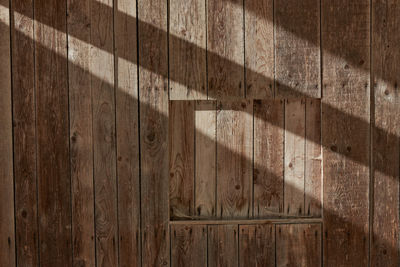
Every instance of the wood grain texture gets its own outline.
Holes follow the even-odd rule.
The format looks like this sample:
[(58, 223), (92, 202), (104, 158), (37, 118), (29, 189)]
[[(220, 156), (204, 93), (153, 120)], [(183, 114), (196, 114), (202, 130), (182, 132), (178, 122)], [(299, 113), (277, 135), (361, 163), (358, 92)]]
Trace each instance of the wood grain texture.
[(208, 30), (207, 41), (208, 87), (209, 98), (214, 99), (241, 98), (245, 96), (244, 79), (244, 68), (240, 67), (244, 65), (244, 36), (243, 5), (243, 0), (220, 1), (218, 0), (208, 0), (207, 20)]
[(36, 147), (36, 121), (35, 98), (34, 43), (33, 12), (33, 5), (32, 1), (19, 0), (14, 0), (11, 7), (12, 49), (13, 122), (14, 132), (13, 136), (14, 146), (14, 159), (15, 199), (15, 222), (17, 263), (22, 266), (38, 266), (39, 262), (38, 258), (39, 252), (38, 245), (39, 231), (38, 233), (37, 194), (37, 185), (36, 162), (37, 158)]
[(115, 98), (114, 75), (114, 55), (105, 51), (113, 51), (113, 0), (100, 1), (91, 1), (91, 41), (93, 45), (90, 55), (90, 69), (92, 73), (93, 117), (94, 175), (95, 199), (96, 263), (99, 266), (117, 266), (118, 262), (118, 226), (116, 160), (115, 117)]
[[(73, 251), (73, 266), (95, 266), (94, 215), (93, 158), (92, 121), (92, 98), (91, 79), (89, 67), (90, 65), (90, 1), (68, 0), (68, 33), (70, 36), (68, 39), (69, 103), (70, 115), (70, 147), (72, 199), (72, 229)], [(79, 35), (80, 39), (72, 37)]]
[(172, 0), (170, 3), (170, 19), (169, 32), (173, 37), (169, 39), (170, 76), (171, 77), (170, 90), (170, 100), (207, 99), (206, 52), (206, 37), (207, 33), (206, 20), (206, 0)]
[(323, 74), (322, 125), (323, 167), (324, 174), (323, 195), (324, 210), (323, 214), (324, 222), (324, 266), (367, 266), (368, 258), (369, 191), (370, 133), (370, 30), (370, 5), (369, 1), (356, 0), (351, 2), (339, 0), (337, 1), (325, 1), (322, 5), (322, 20)]
[(266, 0), (262, 1), (258, 0), (244, 0), (245, 26), (245, 57), (246, 79), (246, 96), (250, 98), (255, 98), (259, 99), (273, 97), (274, 95), (274, 86), (273, 82), (274, 78), (274, 37), (273, 14), (273, 0)]
[(276, 95), (280, 97), (288, 97), (307, 96), (317, 98), (321, 98), (321, 92), (320, 77), (321, 73), (320, 64), (320, 0), (306, 0), (302, 1), (292, 0), (277, 0), (274, 5), (275, 29), (275, 53), (276, 57), (275, 61), (276, 71)]
[(208, 265), (206, 266), (212, 267), (216, 266), (221, 267), (233, 267), (238, 266), (238, 255), (239, 251), (238, 244), (238, 225), (212, 225), (208, 227)]
[(299, 266), (306, 267), (311, 266), (316, 267), (321, 266), (321, 224), (289, 224), (285, 225), (276, 225), (276, 267), (282, 267)]
[(216, 215), (216, 101), (196, 101), (195, 106), (195, 213), (197, 216), (212, 217)]
[(194, 225), (190, 226), (178, 225), (171, 225), (171, 266), (185, 266), (202, 267), (207, 266), (207, 225)]
[(38, 197), (40, 266), (70, 266), (72, 262), (71, 209), (70, 159), (69, 150), (68, 87), (67, 39), (66, 28), (66, 1), (53, 1), (37, 0), (34, 4), (35, 19), (42, 23), (35, 23), (34, 32), (35, 44), (35, 74), (37, 129), (37, 163)]
[(15, 218), (14, 213), (14, 188), (13, 165), (12, 109), (11, 66), (10, 35), (11, 28), (10, 25), (10, 18), (9, 1), (0, 0), (0, 54), (2, 58), (0, 65), (0, 125), (0, 152), (0, 206), (0, 224), (0, 266), (15, 266), (15, 243), (14, 222)]
[(169, 107), (169, 171), (170, 179), (169, 188), (170, 210), (170, 216), (178, 218), (192, 215), (194, 212), (194, 166), (195, 162), (194, 158), (195, 154), (194, 150), (195, 118), (194, 109), (195, 101), (171, 101)]
[(283, 203), (284, 197), (283, 193), (284, 187), (283, 181), (284, 175), (283, 171), (284, 145), (284, 100), (254, 100), (254, 176), (254, 216), (258, 218), (272, 216), (283, 212)]
[(287, 99), (285, 106), (285, 142), (284, 165), (284, 213), (292, 215), (300, 215), (304, 214), (304, 185), (305, 177), (304, 179), (305, 145), (305, 135), (306, 131), (305, 118), (305, 110), (306, 104), (304, 99)]
[(139, 22), (138, 29), (140, 64), (139, 70), (140, 112), (141, 171), (141, 194), (142, 246), (142, 266), (169, 266), (169, 231), (168, 222), (169, 218), (168, 199), (169, 180), (168, 169), (168, 70), (167, 16), (167, 2), (162, 0), (138, 0), (138, 9)]
[(118, 0), (114, 2), (114, 29), (115, 47), (116, 103), (117, 172), (118, 186), (118, 208), (119, 258), (119, 266), (124, 267), (132, 266), (133, 267), (140, 266), (141, 259), (140, 240), (140, 189), (139, 166), (139, 128), (138, 105), (138, 92), (137, 41), (136, 0)]
[(398, 15), (400, 11), (400, 2), (390, 0), (374, 0), (372, 4), (372, 79), (374, 86), (375, 113), (373, 118), (374, 126), (372, 134), (373, 158), (372, 167), (374, 197), (373, 202), (373, 216), (370, 252), (371, 266), (397, 266), (400, 260), (399, 249), (399, 166), (400, 144), (399, 140), (400, 132), (400, 94), (399, 90), (400, 78), (400, 68), (398, 64), (400, 57), (398, 46), (400, 42), (400, 34), (398, 28), (400, 24), (400, 19)]
[(321, 216), (322, 203), (321, 202), (322, 180), (322, 160), (321, 137), (321, 101), (316, 99), (306, 98), (306, 108), (305, 112), (306, 126), (305, 155), (305, 196), (304, 194), (305, 202), (305, 207), (304, 214), (317, 217)]
[(259, 225), (243, 225), (239, 226), (239, 257), (240, 261), (239, 266), (244, 267), (250, 266), (259, 267), (271, 267), (275, 266), (275, 225), (269, 224), (261, 224)]
[(252, 141), (253, 137), (253, 102), (248, 100), (241, 101), (230, 101), (218, 102), (217, 111), (217, 216), (220, 218), (247, 218), (252, 216), (252, 157), (253, 145)]

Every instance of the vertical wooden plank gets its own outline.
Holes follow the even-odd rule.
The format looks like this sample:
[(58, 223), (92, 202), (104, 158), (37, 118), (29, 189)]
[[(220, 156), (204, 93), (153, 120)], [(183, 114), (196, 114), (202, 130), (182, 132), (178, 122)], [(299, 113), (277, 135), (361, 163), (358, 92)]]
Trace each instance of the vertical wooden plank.
[(36, 98), (37, 130), (37, 154), (38, 196), (39, 232), (40, 266), (70, 266), (72, 262), (71, 217), (71, 197), (69, 143), (68, 94), (67, 46), (66, 21), (66, 1), (53, 1), (37, 0), (34, 4), (35, 24), (34, 28), (35, 46), (35, 76)]
[(313, 266), (317, 267), (321, 265), (321, 224), (288, 224), (286, 225), (277, 225), (276, 248), (276, 266), (279, 267), (300, 266), (304, 267)]
[(139, 168), (138, 96), (137, 57), (137, 43), (136, 0), (116, 0), (114, 3), (114, 35), (115, 41), (116, 109), (117, 158), (118, 188), (118, 196), (119, 254), (119, 266), (140, 266), (140, 191)]
[(370, 5), (370, 1), (358, 0), (350, 2), (343, 0), (323, 1), (322, 8), (323, 86), (322, 119), (323, 169), (324, 173), (323, 194), (324, 210), (323, 214), (324, 228), (324, 266), (367, 266), (368, 262), (369, 189), (370, 133)]
[(283, 212), (283, 174), (283, 160), (284, 156), (283, 152), (284, 146), (284, 100), (254, 100), (254, 216), (259, 218), (263, 217), (272, 216)]
[(398, 47), (400, 40), (400, 34), (398, 28), (400, 24), (400, 2), (391, 0), (373, 0), (372, 5), (372, 80), (374, 85), (375, 105), (373, 136), (373, 159), (372, 168), (374, 197), (373, 202), (373, 216), (370, 253), (371, 261), (371, 266), (397, 266), (400, 260), (399, 249), (399, 166), (400, 144), (399, 140), (400, 132), (400, 94), (399, 90), (400, 78), (400, 68), (398, 63), (400, 59), (400, 51)]
[(217, 216), (220, 218), (249, 218), (252, 214), (252, 169), (253, 111), (253, 102), (248, 100), (242, 100), (244, 101), (218, 102), (217, 113)]
[(239, 228), (239, 256), (240, 262), (239, 266), (245, 267), (249, 266), (260, 267), (275, 267), (275, 225), (269, 224), (265, 224), (263, 225), (241, 225)]
[(212, 217), (216, 215), (216, 144), (216, 101), (196, 101), (195, 106), (195, 212), (197, 216)]
[(292, 215), (300, 215), (304, 214), (304, 180), (305, 146), (305, 99), (287, 99), (285, 107), (285, 143), (284, 166), (284, 213)]
[(72, 195), (72, 229), (73, 251), (73, 266), (95, 266), (95, 259), (94, 222), (93, 156), (92, 127), (92, 98), (91, 81), (89, 69), (90, 59), (90, 1), (68, 0), (68, 54), (70, 125), (71, 173)]
[(13, 115), (14, 137), (14, 168), (15, 190), (15, 207), (16, 247), (17, 261), (19, 266), (38, 266), (38, 238), (37, 189), (36, 162), (37, 160), (36, 145), (36, 131), (35, 88), (34, 77), (35, 79), (34, 62), (34, 23), (32, 19), (33, 15), (33, 5), (32, 1), (20, 0), (13, 0), (11, 6), (12, 10), (11, 14), (12, 40)]
[(208, 87), (209, 97), (213, 99), (222, 98), (239, 98), (245, 96), (244, 81), (244, 41), (243, 0), (233, 0), (227, 1), (211, 0), (207, 0), (208, 5), (207, 16), (208, 33), (207, 38), (207, 43)]
[(170, 21), (169, 30), (170, 34), (169, 43), (170, 73), (171, 82), (170, 83), (170, 100), (207, 99), (206, 52), (206, 0), (172, 0), (170, 3)]
[(118, 262), (118, 237), (117, 206), (116, 157), (115, 122), (114, 62), (113, 49), (113, 0), (107, 0), (101, 1), (91, 0), (91, 26), (91, 37), (92, 47), (90, 55), (90, 69), (92, 73), (93, 115), (94, 178), (95, 198), (96, 262), (98, 266), (117, 266)]
[(170, 210), (170, 216), (174, 218), (189, 216), (194, 213), (194, 142), (194, 101), (171, 101), (169, 107), (169, 152), (169, 159), (170, 181), (169, 188)]
[(168, 222), (169, 218), (168, 199), (169, 178), (168, 173), (168, 79), (167, 22), (167, 1), (159, 0), (138, 0), (139, 29), (139, 58), (140, 126), (141, 158), (141, 197), (142, 243), (142, 266), (169, 266), (169, 231)]
[(321, 137), (321, 101), (316, 99), (306, 98), (306, 129), (305, 152), (305, 208), (304, 213), (307, 215), (317, 217), (321, 216), (321, 210), (322, 206), (321, 201), (322, 179), (322, 160)]
[(231, 267), (238, 266), (238, 225), (209, 225), (208, 228), (208, 266), (211, 267), (217, 266), (220, 267)]
[(0, 185), (0, 249), (0, 266), (15, 266), (15, 245), (14, 222), (14, 191), (13, 168), (12, 118), (11, 87), (11, 62), (10, 39), (10, 29), (11, 31), (10, 18), (9, 1), (5, 0), (0, 0), (0, 52), (2, 59), (0, 66), (0, 125), (1, 123), (0, 132)]
[(273, 11), (273, 0), (266, 0), (262, 1), (258, 0), (244, 0), (245, 26), (245, 56), (246, 78), (246, 95), (250, 98), (256, 98), (260, 99), (274, 96), (274, 40)]
[(315, 98), (320, 98), (321, 94), (320, 75), (321, 75), (320, 62), (320, 0), (305, 0), (301, 1), (293, 0), (277, 0), (275, 3), (275, 31), (276, 35), (275, 39), (276, 92), (277, 96), (282, 97), (308, 96)]
[(188, 226), (182, 225), (171, 225), (171, 266), (185, 266), (202, 267), (207, 266), (207, 225), (192, 225)]

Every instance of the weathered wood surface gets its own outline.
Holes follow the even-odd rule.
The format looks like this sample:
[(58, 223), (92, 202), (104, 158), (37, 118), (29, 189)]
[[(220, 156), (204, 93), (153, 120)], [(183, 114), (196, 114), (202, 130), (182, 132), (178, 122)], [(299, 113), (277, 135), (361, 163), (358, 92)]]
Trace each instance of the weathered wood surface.
[(35, 47), (35, 97), (37, 136), (37, 174), (38, 188), (39, 242), (40, 266), (70, 266), (72, 262), (71, 211), (70, 165), (69, 144), (68, 85), (68, 77), (66, 19), (66, 1), (49, 1), (39, 0), (34, 2), (34, 9), (35, 19), (41, 23), (35, 23), (34, 29)]
[(1, 124), (0, 129), (0, 182), (0, 243), (0, 266), (15, 266), (15, 243), (14, 222), (15, 218), (14, 213), (14, 197), (13, 156), (12, 113), (11, 62), (10, 39), (10, 30), (11, 32), (10, 22), (9, 1), (1, 0), (0, 3), (0, 54), (2, 57), (0, 64), (0, 121)]
[(400, 132), (400, 94), (399, 90), (400, 78), (400, 68), (398, 63), (400, 59), (400, 52), (399, 48), (400, 38), (399, 28), (400, 22), (399, 14), (400, 10), (400, 3), (396, 1), (390, 1), (374, 0), (372, 4), (372, 82), (374, 86), (374, 113), (372, 119), (373, 126), (372, 151), (373, 199), (372, 209), (373, 215), (371, 233), (371, 243), (370, 250), (371, 266), (397, 266), (400, 260), (399, 249), (399, 166), (400, 144), (399, 140)]
[(208, 265), (206, 266), (212, 267), (216, 266), (221, 267), (233, 267), (238, 266), (238, 257), (239, 253), (238, 242), (239, 236), (238, 229), (238, 225), (213, 225), (208, 227)]
[(207, 266), (207, 225), (194, 225), (190, 226), (180, 225), (171, 225), (171, 266), (187, 266), (202, 267)]
[(323, 88), (322, 111), (322, 136), (324, 181), (323, 185), (324, 221), (324, 266), (368, 266), (369, 224), (369, 197), (370, 177), (369, 173), (370, 153), (370, 10), (370, 1), (357, 0), (350, 2), (341, 0), (339, 1), (324, 1), (322, 6)]
[(207, 99), (206, 46), (207, 35), (206, 18), (206, 0), (172, 0), (170, 3), (170, 20), (169, 29), (171, 37), (169, 41), (170, 75), (171, 79), (170, 86), (170, 100)]
[(276, 226), (276, 265), (274, 266), (281, 267), (299, 266), (306, 267), (312, 266), (315, 267), (321, 266), (321, 224), (285, 224)]

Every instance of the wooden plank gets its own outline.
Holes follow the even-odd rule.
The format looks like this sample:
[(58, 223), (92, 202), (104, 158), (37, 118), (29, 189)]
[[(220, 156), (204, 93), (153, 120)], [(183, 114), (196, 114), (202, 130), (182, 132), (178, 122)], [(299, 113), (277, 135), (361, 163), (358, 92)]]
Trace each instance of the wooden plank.
[(113, 51), (113, 0), (105, 0), (100, 2), (96, 1), (91, 1), (91, 25), (97, 25), (91, 28), (91, 39), (92, 47), (90, 55), (90, 69), (92, 73), (93, 117), (94, 175), (95, 199), (95, 212), (96, 258), (96, 264), (99, 266), (117, 266), (118, 262), (118, 228), (116, 159), (115, 120), (115, 98), (114, 75), (114, 56), (106, 51)]
[(142, 266), (169, 266), (169, 231), (168, 222), (169, 218), (168, 199), (169, 178), (168, 167), (168, 73), (167, 12), (167, 1), (159, 0), (139, 0), (138, 5), (139, 22), (138, 29), (140, 64), (139, 70), (140, 92), (140, 114), (141, 170), (141, 205), (142, 235)]
[(284, 213), (292, 215), (299, 215), (304, 214), (304, 174), (305, 152), (305, 99), (287, 99), (285, 107), (285, 143), (284, 166)]
[(215, 266), (222, 267), (231, 267), (238, 266), (238, 252), (239, 254), (238, 245), (238, 225), (212, 225), (208, 227), (208, 264), (207, 266), (211, 267)]
[(283, 160), (284, 156), (283, 152), (284, 146), (284, 100), (254, 100), (254, 191), (254, 217), (260, 218), (277, 215), (283, 212), (283, 181), (284, 175)]
[(321, 224), (288, 224), (286, 225), (277, 225), (276, 228), (276, 267), (291, 266), (301, 266), (305, 267), (312, 266), (316, 267), (321, 266)]
[(36, 123), (34, 69), (34, 23), (32, 19), (33, 15), (33, 5), (32, 1), (20, 0), (14, 0), (11, 7), (12, 23), (12, 74), (13, 96), (14, 156), (15, 202), (15, 217), (16, 247), (17, 261), (20, 266), (39, 266), (39, 256), (38, 242), (39, 234), (38, 230), (37, 197), (37, 186), (36, 163), (37, 158), (36, 147)]
[(320, 0), (305, 0), (301, 1), (293, 0), (279, 0), (274, 3), (275, 25), (275, 53), (276, 57), (275, 61), (276, 71), (276, 95), (280, 97), (288, 97), (307, 96), (317, 98), (321, 97), (321, 82), (320, 55)]
[[(69, 36), (68, 41), (69, 100), (70, 114), (70, 141), (71, 179), (72, 189), (71, 193), (72, 201), (72, 228), (73, 250), (73, 265), (95, 266), (94, 216), (93, 159), (92, 122), (92, 99), (91, 80), (89, 67), (90, 61), (90, 22), (90, 6), (89, 1), (68, 0), (68, 32)], [(79, 35), (79, 39), (74, 37)]]
[(119, 0), (114, 2), (114, 29), (115, 47), (116, 103), (117, 164), (118, 182), (118, 202), (119, 266), (140, 266), (141, 257), (140, 244), (140, 189), (139, 166), (139, 135), (138, 108), (137, 43), (136, 1), (128, 0)]
[(196, 101), (195, 106), (195, 213), (197, 216), (208, 217), (212, 217), (216, 215), (216, 101)]
[(244, 36), (243, 5), (243, 0), (232, 0), (228, 1), (208, 0), (207, 5), (207, 23), (208, 27), (207, 32), (207, 47), (208, 51), (207, 55), (208, 77), (208, 91), (210, 99), (215, 99), (240, 98), (245, 96), (244, 81)]
[(206, 0), (172, 0), (170, 3), (170, 18), (169, 31), (172, 36), (169, 40), (170, 76), (171, 77), (170, 88), (170, 100), (207, 99), (206, 52)]
[(322, 223), (322, 218), (315, 218), (296, 216), (286, 217), (282, 217), (278, 218), (262, 219), (227, 219), (223, 220), (219, 219), (189, 220), (180, 220), (170, 221), (171, 226), (177, 224), (184, 225), (201, 225), (205, 224), (210, 225), (223, 225), (238, 224), (242, 225), (267, 224), (297, 224), (318, 223)]
[(185, 266), (202, 267), (207, 266), (207, 225), (195, 225), (191, 226), (179, 225), (171, 225), (171, 266)]
[(35, 20), (40, 21), (34, 25), (35, 51), (35, 73), (37, 128), (37, 163), (38, 197), (40, 266), (70, 266), (72, 261), (71, 212), (71, 198), (69, 140), (68, 97), (68, 77), (66, 21), (66, 1), (53, 1), (37, 0), (34, 4)]
[(324, 266), (368, 266), (369, 201), (370, 123), (370, 2), (361, 0), (351, 1), (339, 0), (337, 1), (325, 1), (322, 5), (322, 38), (323, 76), (322, 125), (323, 164), (324, 178), (323, 189), (324, 217)]
[(239, 266), (245, 267), (249, 266), (260, 267), (275, 267), (275, 225), (269, 224), (264, 224), (262, 225), (243, 225), (239, 226), (239, 257), (240, 261)]
[(372, 4), (372, 79), (374, 86), (375, 101), (374, 126), (372, 134), (373, 157), (372, 168), (374, 197), (373, 202), (373, 215), (370, 252), (371, 261), (370, 266), (397, 266), (400, 260), (399, 249), (399, 167), (400, 144), (399, 140), (400, 132), (400, 97), (399, 86), (400, 68), (398, 64), (400, 57), (398, 46), (400, 39), (398, 28), (400, 24), (400, 2), (391, 0), (387, 1), (375, 0)]
[(305, 152), (305, 196), (305, 207), (304, 214), (317, 217), (321, 216), (321, 211), (322, 205), (321, 201), (322, 181), (322, 160), (321, 137), (321, 101), (316, 99), (306, 98), (306, 129)]
[(180, 218), (193, 215), (194, 211), (194, 140), (194, 133), (195, 129), (194, 122), (194, 101), (171, 101), (169, 108), (169, 165), (170, 179), (169, 188), (170, 210), (170, 216), (173, 218)]
[(244, 101), (218, 102), (217, 111), (217, 216), (220, 218), (247, 218), (252, 216), (252, 153), (253, 148), (252, 144), (253, 134), (253, 102), (248, 100), (242, 100)]
[(256, 0), (244, 0), (245, 26), (245, 52), (246, 82), (246, 95), (250, 98), (257, 98), (259, 99), (273, 97), (274, 95), (274, 86), (273, 82), (274, 78), (274, 37), (273, 14), (273, 0), (266, 0), (262, 1)]
[(0, 132), (0, 185), (1, 183), (0, 192), (0, 223), (0, 266), (15, 266), (15, 244), (14, 221), (14, 188), (13, 165), (12, 109), (11, 89), (11, 62), (10, 39), (10, 30), (11, 32), (9, 2), (5, 0), (0, 0), (0, 52), (2, 59), (0, 66), (0, 125), (1, 123)]

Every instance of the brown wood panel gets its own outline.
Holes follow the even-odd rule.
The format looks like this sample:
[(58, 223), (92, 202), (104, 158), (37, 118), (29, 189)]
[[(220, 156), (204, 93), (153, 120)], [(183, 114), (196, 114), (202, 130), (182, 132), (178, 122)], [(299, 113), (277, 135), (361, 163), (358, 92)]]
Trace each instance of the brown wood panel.
[(275, 32), (275, 53), (276, 57), (275, 61), (276, 75), (276, 96), (283, 97), (306, 96), (317, 98), (321, 97), (321, 92), (320, 77), (321, 73), (320, 64), (320, 0), (305, 0), (301, 1), (295, 0), (278, 0), (274, 2)]
[(238, 225), (212, 225), (208, 227), (208, 266), (211, 267), (215, 266), (222, 267), (231, 267), (238, 266), (238, 255), (239, 251), (238, 244)]
[(322, 6), (323, 87), (322, 114), (322, 136), (324, 181), (323, 185), (324, 221), (324, 266), (367, 266), (368, 262), (369, 189), (370, 133), (370, 22), (370, 2), (361, 0), (351, 1), (339, 0), (337, 1), (323, 1)]
[(372, 81), (374, 85), (375, 112), (373, 119), (374, 126), (372, 134), (373, 157), (372, 168), (374, 197), (373, 202), (373, 216), (370, 251), (371, 266), (397, 266), (400, 260), (399, 247), (399, 167), (400, 144), (399, 140), (400, 132), (400, 94), (399, 90), (400, 78), (400, 67), (398, 63), (400, 59), (400, 52), (399, 48), (400, 38), (399, 28), (400, 22), (400, 2), (391, 0), (387, 1), (375, 0), (372, 4)]
[(321, 266), (321, 224), (288, 224), (286, 225), (276, 225), (276, 266), (279, 267), (300, 266), (307, 267), (311, 266), (316, 267)]
[(171, 225), (171, 266), (184, 266), (203, 267), (207, 266), (207, 225), (193, 225), (189, 226), (181, 225)]
[(305, 99), (287, 99), (285, 106), (285, 141), (284, 164), (284, 213), (292, 215), (300, 215), (304, 214), (304, 185), (305, 180), (304, 176), (305, 158), (305, 139), (306, 127), (305, 108), (306, 106)]
[(194, 101), (171, 101), (169, 107), (169, 161), (170, 179), (169, 188), (170, 210), (170, 217), (175, 218), (189, 216), (194, 213), (194, 153), (194, 136), (195, 126)]
[(170, 100), (200, 99), (207, 99), (206, 52), (207, 33), (206, 32), (206, 0), (170, 0), (170, 19), (169, 32), (172, 36), (169, 40), (170, 76), (171, 77), (170, 88)]
[(321, 137), (321, 100), (308, 98), (306, 101), (306, 108), (305, 112), (306, 122), (305, 159), (305, 196), (304, 194), (305, 202), (305, 207), (304, 214), (317, 217), (321, 216), (322, 203), (321, 202), (322, 180), (322, 160)]
[(212, 0), (207, 0), (207, 20), (208, 27), (207, 32), (207, 42), (208, 88), (209, 98), (215, 99), (218, 98), (239, 98), (245, 96), (244, 81), (244, 68), (239, 66), (244, 66), (244, 32), (243, 9), (243, 0), (232, 0), (228, 1)]
[(115, 98), (114, 75), (114, 55), (106, 51), (113, 51), (113, 0), (106, 0), (101, 2), (97, 1), (91, 1), (91, 24), (96, 26), (91, 27), (91, 41), (94, 46), (91, 50), (90, 57), (90, 68), (92, 75), (93, 113), (94, 179), (95, 195), (95, 224), (96, 246), (96, 264), (99, 266), (117, 266), (118, 262), (118, 249), (117, 192), (116, 159), (115, 120)]
[(216, 101), (196, 101), (195, 106), (195, 214), (198, 216), (210, 217), (216, 215)]
[(70, 266), (72, 262), (71, 217), (71, 198), (69, 140), (68, 99), (68, 77), (66, 21), (66, 1), (53, 1), (37, 0), (34, 4), (35, 18), (42, 23), (35, 23), (34, 30), (35, 44), (35, 73), (37, 128), (37, 164), (39, 231), (40, 266)]
[(247, 218), (252, 216), (252, 178), (253, 126), (253, 102), (248, 100), (232, 101), (218, 102), (217, 111), (217, 216), (220, 218)]
[(276, 215), (283, 212), (283, 181), (284, 175), (283, 171), (284, 141), (284, 100), (254, 100), (254, 216), (259, 218)]
[[(90, 26), (90, 1), (68, 0), (68, 50), (69, 91), (70, 141), (71, 178), (72, 216), (73, 261), (74, 266), (84, 265), (85, 266), (95, 266), (94, 219), (93, 158), (92, 123), (92, 99), (91, 80), (89, 67), (90, 63)], [(79, 39), (73, 36), (79, 36)]]
[[(248, 0), (244, 1), (245, 25), (245, 52), (246, 82), (246, 95), (251, 98), (265, 98), (274, 96), (274, 86), (273, 82), (274, 78), (274, 37), (273, 14), (273, 0)], [(269, 84), (265, 82), (269, 80)]]
[(140, 266), (141, 259), (140, 242), (140, 191), (139, 168), (139, 127), (138, 108), (137, 43), (136, 0), (116, 0), (114, 10), (115, 66), (116, 84), (116, 119), (117, 157), (118, 201), (119, 266)]
[(243, 225), (239, 226), (239, 257), (240, 261), (239, 266), (246, 267), (250, 266), (257, 267), (275, 267), (275, 225), (269, 224), (261, 224), (259, 225)]
[(167, 45), (167, 2), (162, 0), (138, 0), (138, 9), (139, 22), (138, 29), (140, 63), (139, 72), (140, 125), (141, 159), (141, 208), (142, 232), (142, 266), (169, 266), (169, 231), (168, 222), (169, 218), (168, 201), (169, 178), (168, 165), (168, 57)]
[(34, 24), (32, 19), (33, 15), (33, 5), (32, 1), (20, 0), (13, 0), (11, 8), (12, 46), (12, 80), (13, 92), (14, 160), (15, 202), (15, 221), (17, 262), (21, 266), (38, 266), (39, 263), (38, 258), (39, 251), (38, 246), (38, 238), (37, 189), (36, 162), (37, 158), (36, 147), (36, 123), (34, 69), (34, 41), (33, 37), (34, 33), (33, 28)]
[(0, 65), (0, 125), (1, 123), (0, 132), (0, 185), (0, 218), (2, 218), (0, 224), (0, 266), (15, 266), (15, 245), (14, 222), (14, 189), (13, 166), (12, 110), (11, 87), (11, 62), (10, 39), (10, 32), (11, 30), (10, 21), (9, 1), (4, 0), (0, 0), (0, 54), (2, 58)]

